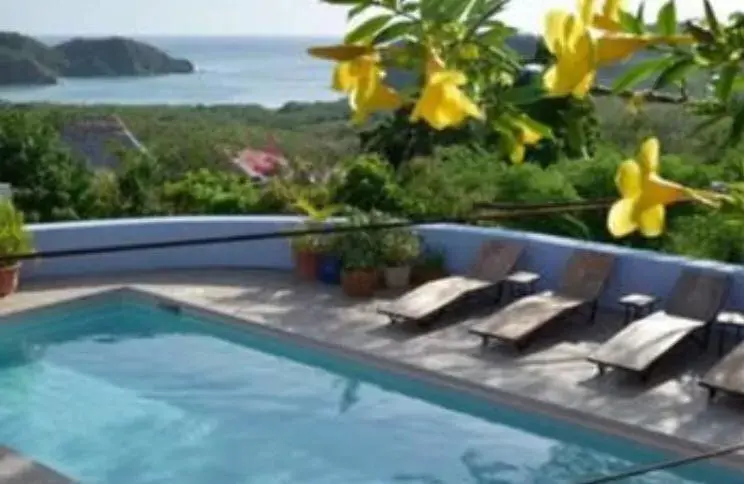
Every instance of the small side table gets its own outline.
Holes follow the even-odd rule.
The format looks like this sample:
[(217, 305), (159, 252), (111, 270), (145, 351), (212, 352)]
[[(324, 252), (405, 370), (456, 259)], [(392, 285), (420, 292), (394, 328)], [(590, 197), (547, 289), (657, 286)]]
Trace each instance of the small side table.
[(540, 275), (538, 274), (525, 271), (518, 271), (508, 276), (505, 280), (510, 286), (510, 292), (513, 297), (519, 297), (533, 294), (536, 290), (536, 284), (540, 279)]
[(627, 325), (632, 321), (648, 315), (653, 311), (654, 307), (658, 300), (655, 296), (648, 295), (644, 294), (634, 293), (622, 297), (619, 301), (624, 308), (624, 324)]
[(744, 335), (744, 313), (737, 311), (721, 311), (716, 318), (716, 325), (720, 325), (718, 329), (719, 335), (719, 355), (723, 355), (725, 349), (724, 346), (724, 334), (726, 330), (725, 326), (734, 326), (737, 342), (741, 340)]

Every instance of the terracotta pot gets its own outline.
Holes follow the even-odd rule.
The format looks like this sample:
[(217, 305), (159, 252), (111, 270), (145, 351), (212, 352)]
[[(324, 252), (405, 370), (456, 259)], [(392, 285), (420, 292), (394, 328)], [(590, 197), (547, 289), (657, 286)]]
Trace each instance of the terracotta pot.
[(386, 267), (384, 271), (385, 281), (386, 287), (393, 289), (402, 289), (407, 287), (410, 285), (411, 277), (411, 267), (406, 265), (407, 266)]
[(294, 250), (295, 273), (303, 280), (314, 280), (317, 278), (319, 262), (319, 255), (315, 252), (304, 250)]
[(19, 280), (20, 264), (16, 264), (12, 266), (0, 267), (0, 297), (5, 297), (16, 292)]
[(353, 297), (370, 297), (374, 295), (374, 291), (377, 289), (379, 282), (379, 271), (376, 269), (360, 269), (348, 270), (344, 269), (341, 274), (341, 284), (343, 292), (348, 296)]

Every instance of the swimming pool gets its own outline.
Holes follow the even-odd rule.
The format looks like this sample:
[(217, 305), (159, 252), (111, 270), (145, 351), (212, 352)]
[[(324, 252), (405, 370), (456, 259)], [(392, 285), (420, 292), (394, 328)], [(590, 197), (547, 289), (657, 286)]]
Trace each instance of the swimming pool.
[[(317, 350), (293, 344), (210, 318), (165, 310), (138, 298), (99, 299), (15, 317), (0, 328), (0, 442), (81, 482), (142, 484), (283, 483), (333, 484), (568, 483), (670, 457), (636, 444), (558, 421), (500, 406)], [(744, 483), (744, 475), (698, 463), (674, 474), (656, 473), (623, 482), (646, 483)]]

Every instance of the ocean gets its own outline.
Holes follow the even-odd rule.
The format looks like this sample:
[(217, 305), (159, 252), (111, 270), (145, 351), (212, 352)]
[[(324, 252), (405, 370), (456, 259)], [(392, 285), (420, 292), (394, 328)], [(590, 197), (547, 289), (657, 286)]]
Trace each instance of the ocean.
[[(231, 37), (139, 37), (136, 39), (152, 44), (173, 56), (187, 58), (196, 65), (197, 72), (189, 75), (172, 75), (136, 78), (94, 79), (61, 79), (57, 85), (25, 87), (0, 87), (0, 98), (12, 102), (48, 102), (70, 104), (112, 104), (145, 105), (168, 104), (176, 105), (257, 104), (273, 108), (278, 107), (290, 101), (330, 101), (339, 99), (338, 94), (330, 90), (332, 63), (311, 58), (305, 51), (309, 46), (336, 43), (337, 39)], [(38, 37), (42, 41), (51, 44), (66, 40), (65, 37)]]

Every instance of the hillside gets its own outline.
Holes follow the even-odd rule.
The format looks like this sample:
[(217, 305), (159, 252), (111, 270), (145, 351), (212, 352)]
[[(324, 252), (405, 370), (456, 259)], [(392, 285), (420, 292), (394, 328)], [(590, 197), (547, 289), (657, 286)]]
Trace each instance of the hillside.
[(0, 32), (0, 85), (24, 85), (55, 84), (60, 77), (99, 77), (142, 76), (178, 73), (190, 73), (194, 71), (194, 65), (188, 60), (174, 58), (153, 46), (134, 40), (120, 37), (98, 38), (78, 38), (53, 46), (49, 46), (31, 37), (12, 32)]

